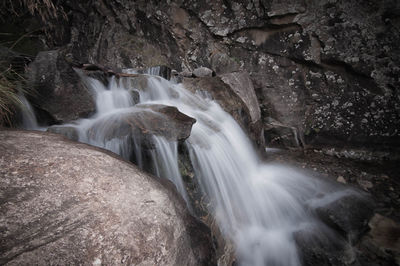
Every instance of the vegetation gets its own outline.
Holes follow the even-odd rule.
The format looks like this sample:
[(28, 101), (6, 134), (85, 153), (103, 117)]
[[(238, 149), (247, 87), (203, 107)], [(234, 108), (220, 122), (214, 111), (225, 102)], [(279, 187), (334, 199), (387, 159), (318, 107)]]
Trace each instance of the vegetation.
[(55, 5), (53, 0), (3, 0), (0, 4), (1, 11), (0, 12), (4, 21), (4, 16), (11, 13), (17, 16), (23, 15), (26, 10), (32, 15), (37, 15), (42, 21), (46, 23), (48, 21), (60, 18), (61, 17), (66, 19), (66, 15), (62, 8)]
[(17, 108), (21, 107), (22, 104), (18, 96), (18, 91), (22, 89), (22, 85), (24, 81), (24, 78), (10, 67), (3, 69), (0, 73), (0, 125), (11, 125), (12, 123), (11, 118)]
[[(23, 107), (18, 95), (23, 90), (25, 82), (23, 75), (25, 71), (26, 63), (30, 61), (35, 54), (34, 42), (29, 41), (38, 37), (41, 31), (47, 36), (51, 36), (50, 32), (55, 33), (55, 26), (59, 21), (66, 20), (67, 16), (62, 7), (58, 4), (60, 0), (0, 0), (0, 20), (5, 26), (1, 28), (2, 32), (0, 32), (0, 126), (12, 126), (13, 116), (18, 109)], [(27, 32), (21, 26), (18, 28), (9, 27), (6, 25), (14, 25), (13, 21), (22, 21), (22, 18), (34, 16), (41, 25), (40, 28)], [(3, 55), (2, 56), (1, 51), (5, 51)], [(38, 35), (33, 35), (33, 33), (38, 33)]]

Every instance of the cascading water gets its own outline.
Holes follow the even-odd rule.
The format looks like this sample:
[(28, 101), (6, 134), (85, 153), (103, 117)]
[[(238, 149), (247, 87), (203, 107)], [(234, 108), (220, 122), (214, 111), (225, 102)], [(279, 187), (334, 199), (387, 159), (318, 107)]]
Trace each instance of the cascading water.
[(33, 109), (31, 105), (24, 95), (24, 94), (19, 92), (18, 97), (22, 105), (22, 107), (20, 111), (21, 115), (21, 127), (25, 129), (31, 130), (35, 130), (39, 129), (39, 126)]
[[(210, 209), (219, 225), (223, 234), (234, 242), (239, 263), (243, 265), (295, 266), (301, 264), (295, 240), (295, 233), (316, 229), (324, 231), (313, 213), (313, 207), (318, 200), (326, 198), (336, 191), (332, 186), (317, 179), (311, 178), (295, 169), (280, 165), (265, 164), (261, 162), (247, 137), (235, 120), (214, 101), (202, 94), (189, 92), (180, 84), (174, 84), (162, 78), (144, 74), (145, 83), (130, 82), (136, 78), (110, 79), (108, 88), (99, 81), (81, 74), (82, 79), (94, 92), (96, 98), (97, 112), (92, 118), (79, 120), (69, 125), (78, 129), (80, 141), (108, 149), (128, 159), (134, 154), (134, 161), (143, 168), (144, 161), (141, 151), (142, 140), (129, 137), (119, 138), (118, 127), (111, 135), (109, 128), (118, 124), (122, 115), (144, 109), (139, 105), (135, 105), (132, 99), (131, 90), (139, 91), (140, 104), (152, 105), (159, 104), (177, 107), (183, 113), (196, 119), (190, 137), (185, 141), (198, 183), (211, 203)], [(178, 167), (177, 143), (158, 136), (153, 136), (153, 149), (151, 155), (154, 165), (154, 174), (168, 178), (173, 182), (190, 207), (189, 200)]]

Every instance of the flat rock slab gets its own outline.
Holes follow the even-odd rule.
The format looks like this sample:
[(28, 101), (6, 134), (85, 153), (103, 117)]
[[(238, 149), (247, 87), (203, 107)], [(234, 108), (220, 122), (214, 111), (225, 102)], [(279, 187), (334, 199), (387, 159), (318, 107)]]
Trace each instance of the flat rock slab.
[(138, 137), (151, 143), (151, 139), (153, 135), (162, 136), (171, 141), (183, 141), (190, 136), (192, 126), (196, 121), (196, 120), (182, 113), (175, 107), (157, 104), (140, 104), (120, 112), (109, 114), (99, 118), (90, 128), (88, 132), (88, 136), (99, 134), (100, 130), (104, 140), (109, 140), (114, 138), (133, 137)]
[(189, 215), (182, 200), (166, 180), (164, 185), (131, 164), (106, 151), (83, 144), (70, 141), (61, 136), (49, 133), (21, 131), (0, 131), (0, 264), (15, 265), (88, 265), (200, 265), (214, 263), (214, 253), (208, 228)]

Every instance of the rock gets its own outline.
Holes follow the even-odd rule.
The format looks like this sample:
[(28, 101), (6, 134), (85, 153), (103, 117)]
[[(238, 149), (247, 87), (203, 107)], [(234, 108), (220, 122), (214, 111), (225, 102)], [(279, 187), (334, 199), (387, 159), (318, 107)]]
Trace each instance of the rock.
[(189, 71), (183, 71), (179, 74), (183, 77), (192, 77), (193, 76), (193, 72)]
[(98, 80), (106, 87), (108, 87), (109, 83), (109, 75), (103, 71), (101, 70), (94, 70), (92, 71), (84, 71), (84, 72), (87, 76)]
[(134, 89), (130, 89), (129, 91), (132, 97), (132, 100), (134, 104), (136, 104), (140, 102), (140, 94), (138, 90)]
[(362, 234), (366, 232), (368, 228), (368, 222), (373, 214), (374, 208), (374, 203), (369, 199), (364, 196), (355, 194), (351, 194), (339, 198), (339, 199), (331, 201), (324, 205), (316, 208), (317, 215), (328, 225), (339, 232), (345, 237), (349, 239), (350, 243), (354, 243), (358, 241)]
[(214, 69), (217, 75), (239, 71), (240, 66), (239, 65), (235, 60), (224, 53), (216, 53), (211, 56), (210, 61), (211, 59), (211, 65), (212, 69)]
[(375, 214), (372, 218), (369, 223), (370, 231), (368, 235), (372, 237), (373, 241), (376, 242), (377, 246), (381, 247), (385, 249), (390, 250), (397, 253), (400, 259), (400, 224), (399, 224), (388, 218), (378, 214)]
[(224, 83), (220, 77), (216, 76), (217, 77), (190, 78), (184, 78), (182, 82), (185, 88), (193, 92), (200, 91), (207, 92), (212, 98), (218, 102), (225, 111), (231, 114), (234, 118), (243, 128), (248, 129), (251, 120), (249, 111), (245, 104), (239, 96), (233, 91), (231, 87)]
[(249, 111), (251, 122), (255, 123), (260, 120), (261, 117), (259, 105), (252, 82), (247, 72), (236, 72), (234, 73), (222, 74), (220, 76), (223, 82), (230, 86), (233, 92), (240, 97), (240, 98), (244, 103)]
[(369, 191), (372, 187), (373, 189), (373, 185), (372, 182), (368, 181), (369, 180), (357, 179), (357, 182), (362, 189), (366, 191)]
[(270, 118), (268, 123), (264, 123), (264, 137), (267, 147), (275, 147), (280, 148), (278, 147), (293, 148), (301, 148), (303, 144), (300, 140), (300, 137), (298, 133), (296, 128), (287, 126), (280, 123), (271, 118)]
[(182, 142), (190, 136), (191, 129), (196, 120), (182, 113), (180, 113), (176, 107), (154, 104), (138, 104), (136, 106), (120, 112), (107, 115), (98, 118), (92, 125), (88, 131), (88, 136), (94, 136), (100, 134), (104, 137), (104, 140), (110, 140), (115, 138), (124, 139), (124, 138), (141, 139), (143, 144), (147, 147), (152, 147), (152, 135), (162, 136), (171, 141), (177, 141)]
[(338, 182), (344, 184), (348, 183), (347, 182), (344, 178), (343, 176), (337, 176), (339, 177), (335, 180)]
[(199, 67), (201, 68), (197, 68), (193, 71), (193, 75), (196, 77), (209, 77), (213, 76), (213, 71), (211, 69), (204, 67)]
[(194, 79), (186, 78), (182, 81), (184, 86), (193, 92), (197, 90), (208, 92), (222, 107), (226, 112), (230, 113), (241, 126), (250, 134), (250, 138), (257, 142), (258, 144), (263, 145), (264, 138), (262, 132), (262, 128), (260, 118), (260, 111), (252, 84), (247, 73), (243, 72), (220, 75), (216, 77), (206, 77)]
[(294, 233), (294, 239), (298, 247), (302, 263), (305, 266), (312, 266), (316, 265), (323, 266), (339, 266), (352, 265), (355, 261), (355, 254), (351, 247), (347, 242), (333, 234), (321, 225), (304, 229)]
[(54, 134), (37, 132), (9, 131), (0, 131), (1, 216), (0, 220), (1, 236), (0, 263), (10, 265), (100, 264), (107, 265), (207, 265), (215, 264), (215, 255), (209, 229), (190, 215), (186, 209), (184, 203), (169, 181), (157, 180), (141, 171), (133, 165), (104, 150), (79, 143), (74, 143)]
[(89, 116), (95, 109), (95, 104), (90, 91), (82, 85), (78, 76), (64, 59), (62, 53), (56, 50), (39, 53), (34, 61), (29, 66), (28, 74), (29, 78), (29, 84), (38, 92), (30, 99), (33, 105), (38, 108), (45, 111), (53, 117), (58, 122), (63, 123), (83, 117)]
[[(218, 77), (208, 77), (192, 79), (193, 78), (183, 78), (183, 84), (185, 87), (193, 92), (200, 91), (204, 91), (210, 94), (213, 99), (217, 101), (226, 112), (230, 113), (237, 122), (241, 125), (243, 129), (249, 133), (251, 139), (259, 144), (263, 143), (264, 139), (262, 135), (262, 129), (257, 121), (253, 122), (249, 108), (239, 95), (234, 89), (239, 89), (236, 87), (234, 88), (222, 81), (222, 77), (216, 76)], [(258, 107), (253, 107), (255, 111)], [(253, 114), (253, 117), (258, 117)]]
[(78, 141), (79, 137), (79, 136), (78, 132), (76, 128), (71, 126), (66, 126), (62, 125), (64, 126), (52, 126), (47, 129), (48, 132), (64, 135), (66, 137), (71, 140)]
[(146, 69), (137, 71), (140, 73), (153, 75), (162, 77), (165, 79), (170, 80), (171, 78), (171, 71), (172, 71), (170, 67), (163, 65), (159, 65), (161, 66), (152, 66)]
[(359, 245), (359, 248), (363, 251), (362, 264), (363, 265), (371, 266), (376, 265), (378, 261), (380, 265), (400, 265), (400, 225), (392, 220), (386, 217), (379, 214), (375, 214), (372, 218), (369, 223), (370, 230), (368, 234), (364, 236)]

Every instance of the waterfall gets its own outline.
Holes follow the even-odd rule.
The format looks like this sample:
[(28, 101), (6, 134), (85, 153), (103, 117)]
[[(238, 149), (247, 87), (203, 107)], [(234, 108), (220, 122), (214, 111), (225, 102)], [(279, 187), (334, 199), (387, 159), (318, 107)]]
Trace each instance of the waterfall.
[(39, 127), (33, 108), (29, 102), (26, 98), (23, 93), (19, 92), (18, 97), (21, 103), (22, 104), (20, 109), (21, 117), (21, 127), (25, 129), (32, 130), (37, 130), (40, 128)]
[[(323, 234), (330, 234), (314, 215), (315, 202), (338, 192), (333, 186), (296, 169), (276, 164), (265, 164), (258, 157), (251, 143), (237, 122), (204, 92), (193, 93), (185, 89), (182, 84), (177, 84), (156, 76), (143, 74), (136, 78), (110, 78), (108, 86), (95, 79), (86, 76), (80, 73), (83, 82), (95, 92), (97, 113), (88, 119), (80, 119), (68, 125), (77, 129), (80, 141), (105, 148), (135, 162), (141, 167), (151, 169), (156, 176), (167, 178), (172, 181), (191, 209), (190, 202), (178, 165), (178, 143), (167, 139), (162, 136), (152, 136), (150, 154), (143, 154), (143, 146), (147, 142), (135, 135), (126, 135), (126, 129), (118, 127), (126, 115), (137, 115), (139, 123), (145, 127), (151, 126), (148, 121), (140, 116), (143, 112), (152, 112), (146, 109), (152, 105), (161, 105), (174, 106), (182, 113), (196, 119), (189, 138), (185, 142), (198, 184), (210, 203), (209, 210), (214, 216), (224, 236), (235, 244), (237, 258), (240, 265), (299, 266), (301, 262), (299, 251), (296, 246), (295, 235), (300, 232), (306, 234), (311, 230), (318, 230)], [(139, 93), (139, 102), (135, 103), (132, 96), (132, 92)], [(157, 74), (153, 68), (150, 74)], [(149, 159), (154, 164), (149, 166)]]

